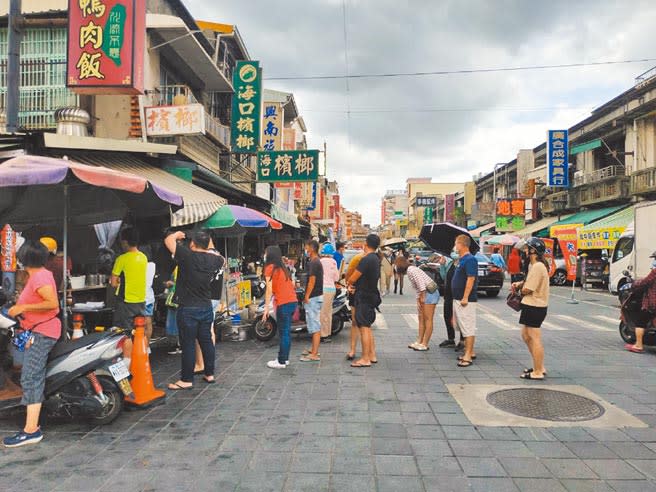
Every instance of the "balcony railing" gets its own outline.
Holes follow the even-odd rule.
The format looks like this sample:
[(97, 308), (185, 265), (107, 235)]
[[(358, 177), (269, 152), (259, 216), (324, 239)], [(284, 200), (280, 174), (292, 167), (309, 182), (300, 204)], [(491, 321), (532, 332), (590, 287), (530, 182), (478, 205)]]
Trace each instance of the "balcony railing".
[(630, 178), (631, 180), (630, 189), (632, 194), (637, 194), (656, 193), (656, 167), (650, 167), (650, 168), (638, 171), (633, 173)]
[(603, 181), (607, 179), (625, 176), (625, 170), (624, 166), (617, 165), (606, 167), (593, 172), (577, 176), (574, 179), (574, 185), (575, 187), (598, 182)]
[[(191, 89), (185, 85), (168, 85), (158, 87), (157, 94), (151, 96), (151, 105), (172, 105), (199, 104)], [(230, 147), (230, 128), (222, 123), (208, 112), (207, 108), (205, 108), (205, 133), (226, 147)]]

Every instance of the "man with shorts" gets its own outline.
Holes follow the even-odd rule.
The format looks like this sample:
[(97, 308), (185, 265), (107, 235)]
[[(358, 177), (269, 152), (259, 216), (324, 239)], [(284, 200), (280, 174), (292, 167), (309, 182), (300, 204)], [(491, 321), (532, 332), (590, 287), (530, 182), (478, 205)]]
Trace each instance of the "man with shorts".
[(321, 336), (321, 331), (320, 315), (323, 298), (323, 267), (318, 255), (319, 249), (319, 243), (315, 240), (309, 240), (306, 244), (306, 252), (309, 257), (306, 270), (308, 275), (304, 301), (306, 320), (308, 333), (312, 336), (312, 345), (311, 349), (302, 355), (300, 360), (304, 362), (316, 362), (320, 360), (319, 353), (319, 348)]
[(458, 367), (464, 367), (471, 366), (475, 357), (474, 346), (476, 331), (476, 311), (478, 276), (478, 263), (474, 255), (470, 254), (471, 237), (461, 233), (455, 240), (455, 250), (460, 259), (452, 280), (453, 309), (454, 313), (454, 326), (460, 331), (464, 341), (464, 354), (459, 358)]
[(372, 363), (376, 363), (377, 359), (375, 354), (373, 333), (371, 328), (376, 318), (376, 310), (381, 302), (380, 294), (378, 290), (378, 284), (380, 276), (380, 260), (376, 252), (380, 245), (380, 237), (374, 233), (367, 236), (364, 250), (365, 255), (360, 261), (356, 270), (347, 281), (355, 288), (354, 299), (357, 328), (360, 332), (362, 347), (362, 357), (350, 365), (357, 368), (370, 367)]
[[(113, 320), (113, 325), (121, 328), (129, 333), (132, 331), (135, 317), (144, 315), (145, 311), (146, 289), (146, 277), (148, 260), (145, 254), (138, 250), (138, 235), (136, 229), (130, 228), (121, 231), (121, 247), (125, 252), (116, 259), (112, 272), (110, 283), (116, 290), (116, 302)], [(123, 350), (127, 365), (129, 368), (133, 342), (128, 337)]]

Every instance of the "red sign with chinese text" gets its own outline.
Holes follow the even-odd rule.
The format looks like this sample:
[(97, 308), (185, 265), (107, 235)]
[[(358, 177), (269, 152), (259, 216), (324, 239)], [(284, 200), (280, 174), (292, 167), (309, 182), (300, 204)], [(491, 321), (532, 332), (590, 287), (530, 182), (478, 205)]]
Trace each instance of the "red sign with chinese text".
[(570, 282), (576, 279), (577, 267), (578, 243), (578, 230), (575, 223), (573, 228), (572, 225), (552, 226), (550, 233), (552, 237), (558, 240), (566, 265), (567, 271), (567, 278)]
[(82, 94), (142, 94), (144, 86), (144, 65), (146, 0), (69, 0), (68, 50), (67, 63), (67, 86), (76, 92)]

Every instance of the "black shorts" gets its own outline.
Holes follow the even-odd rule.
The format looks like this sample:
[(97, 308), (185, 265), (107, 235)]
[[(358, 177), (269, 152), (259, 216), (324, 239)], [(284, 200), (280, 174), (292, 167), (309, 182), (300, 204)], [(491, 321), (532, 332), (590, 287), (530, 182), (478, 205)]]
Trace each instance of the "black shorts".
[(355, 317), (356, 323), (358, 327), (371, 327), (375, 321), (376, 317), (376, 309), (373, 305), (361, 302), (357, 302), (355, 306)]
[(651, 323), (654, 318), (654, 314), (650, 312), (642, 310), (637, 311), (630, 311), (624, 314), (632, 324), (635, 327), (642, 328), (646, 328), (651, 325)]
[(134, 317), (139, 316), (143, 316), (145, 312), (145, 303), (126, 303), (120, 300), (117, 300), (114, 313), (113, 320), (114, 326), (122, 328), (128, 332), (132, 332), (134, 325)]
[(521, 306), (521, 312), (519, 322), (519, 324), (531, 328), (540, 328), (547, 315), (547, 307), (536, 307), (523, 304)]

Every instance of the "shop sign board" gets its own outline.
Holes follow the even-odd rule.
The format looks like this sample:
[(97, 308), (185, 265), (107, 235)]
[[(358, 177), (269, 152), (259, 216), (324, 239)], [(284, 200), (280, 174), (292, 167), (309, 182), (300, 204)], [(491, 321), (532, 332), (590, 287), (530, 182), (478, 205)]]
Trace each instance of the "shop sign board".
[(239, 60), (236, 64), (233, 75), (233, 84), (234, 92), (232, 100), (231, 139), (231, 149), (233, 153), (249, 153), (253, 154), (257, 152), (260, 144), (261, 130), (260, 132), (262, 107), (262, 79), (259, 61), (249, 61)]
[(283, 108), (281, 103), (275, 103), (265, 102), (262, 126), (262, 147), (264, 151), (272, 151), (283, 150)]
[(316, 181), (319, 177), (318, 172), (319, 150), (301, 150), (299, 151), (280, 151), (258, 152), (257, 167), (258, 174), (257, 179), (260, 182), (303, 182)]
[(592, 229), (588, 230), (579, 229), (578, 236), (578, 250), (601, 249), (605, 249), (612, 250), (626, 227), (607, 227), (605, 228)]
[(444, 221), (453, 223), (455, 220), (455, 194), (446, 194), (444, 200)]
[(68, 11), (67, 87), (80, 94), (143, 94), (144, 82), (144, 69), (146, 0), (68, 0)]
[(437, 198), (435, 197), (429, 197), (420, 196), (416, 197), (416, 206), (419, 207), (430, 207), (435, 208), (437, 205)]
[(568, 130), (549, 130), (547, 133), (547, 158), (548, 180), (547, 186), (558, 187), (569, 187), (568, 156), (569, 158), (568, 141)]
[(202, 104), (193, 104), (170, 106), (145, 107), (146, 131), (147, 136), (161, 136), (178, 135), (201, 134), (205, 133), (205, 111)]
[(518, 231), (525, 227), (526, 219), (526, 206), (525, 199), (521, 198), (516, 199), (498, 198), (496, 204), (496, 222), (495, 227), (497, 231), (504, 232)]

